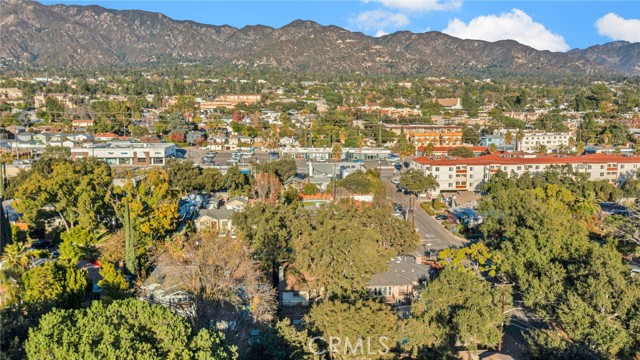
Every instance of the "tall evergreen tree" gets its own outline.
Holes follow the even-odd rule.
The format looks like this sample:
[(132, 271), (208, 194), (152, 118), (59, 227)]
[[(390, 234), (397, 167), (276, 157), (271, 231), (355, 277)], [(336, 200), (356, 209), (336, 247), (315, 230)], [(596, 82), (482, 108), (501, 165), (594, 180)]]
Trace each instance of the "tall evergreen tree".
[(6, 175), (5, 177), (6, 169), (4, 163), (0, 165), (0, 255), (2, 255), (5, 244), (6, 245), (10, 242), (12, 237), (10, 224), (6, 214), (2, 205), (2, 201), (4, 203)]

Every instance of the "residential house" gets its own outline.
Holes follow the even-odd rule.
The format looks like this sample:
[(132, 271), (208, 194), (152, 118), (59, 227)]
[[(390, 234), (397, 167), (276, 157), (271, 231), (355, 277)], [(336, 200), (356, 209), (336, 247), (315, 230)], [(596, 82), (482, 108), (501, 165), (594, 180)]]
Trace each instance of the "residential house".
[(284, 188), (287, 188), (292, 187), (300, 191), (301, 191), (304, 186), (305, 182), (306, 183), (304, 175), (300, 174), (296, 174), (285, 180), (283, 184)]
[(76, 142), (82, 143), (84, 142), (93, 141), (93, 135), (89, 133), (80, 133), (76, 134), (69, 134), (66, 139), (72, 140)]
[(244, 209), (247, 205), (249, 201), (247, 197), (239, 196), (241, 197), (233, 197), (228, 199), (225, 203), (224, 207), (229, 210), (238, 211), (243, 211)]
[(93, 126), (95, 121), (91, 119), (80, 119), (78, 120), (72, 120), (72, 126), (74, 130), (86, 130), (91, 127)]
[(71, 148), (69, 149), (76, 147), (76, 143), (74, 141), (68, 140), (51, 140), (48, 145), (51, 146), (58, 146), (62, 147)]
[(309, 178), (318, 177), (327, 177), (331, 178), (335, 177), (338, 179), (342, 179), (350, 174), (360, 170), (364, 170), (363, 164), (359, 162), (351, 162), (329, 163), (319, 163), (309, 162)]
[(299, 146), (299, 142), (295, 138), (289, 137), (281, 137), (279, 141), (279, 145), (282, 147), (295, 147)]
[(208, 139), (208, 149), (211, 150), (221, 151), (230, 150), (235, 150), (237, 146), (229, 144), (229, 140), (226, 136), (216, 135), (214, 136), (209, 136)]
[(33, 139), (33, 134), (26, 132), (22, 133), (20, 133), (16, 135), (16, 139), (20, 141), (32, 141)]
[(322, 192), (317, 194), (309, 195), (303, 195), (305, 194), (300, 195), (302, 203), (305, 207), (309, 207), (314, 208), (330, 203), (333, 199), (332, 194), (327, 193), (323, 194)]
[(232, 230), (233, 226), (231, 217), (235, 210), (225, 209), (201, 209), (194, 221), (197, 231), (203, 231), (208, 230), (216, 232), (225, 233), (228, 231)]
[(460, 98), (439, 98), (435, 101), (443, 108), (447, 110), (459, 110), (463, 109)]
[(141, 287), (141, 298), (151, 303), (167, 307), (174, 312), (180, 315), (188, 317), (195, 316), (195, 297), (191, 294), (185, 291), (187, 284), (185, 283), (193, 272), (194, 266), (183, 266), (159, 264), (145, 281)]
[(447, 210), (449, 220), (460, 224), (469, 227), (474, 227), (482, 223), (482, 218), (474, 209), (466, 207), (459, 207)]
[(97, 141), (110, 141), (119, 139), (119, 137), (117, 134), (109, 132), (105, 133), (94, 134), (94, 140)]
[(193, 130), (195, 131), (190, 131), (186, 134), (185, 139), (187, 143), (192, 144), (198, 144), (202, 143), (205, 139), (204, 133), (201, 131), (197, 131)]
[(441, 200), (451, 208), (464, 207), (476, 208), (481, 197), (481, 195), (479, 192), (469, 191), (457, 191), (455, 192), (448, 192), (440, 194)]
[(34, 134), (32, 138), (33, 140), (42, 144), (48, 144), (51, 138), (51, 134), (47, 133), (40, 133), (38, 134)]
[(279, 304), (284, 307), (301, 306), (309, 306), (310, 294), (308, 287), (299, 279), (291, 274), (286, 274), (287, 265), (279, 265), (278, 281), (278, 290)]
[(420, 286), (430, 279), (430, 274), (431, 270), (430, 266), (423, 264), (420, 259), (413, 256), (398, 256), (389, 262), (388, 268), (385, 272), (374, 274), (369, 282), (367, 286), (368, 291), (372, 296), (381, 298), (388, 303), (403, 304), (410, 303), (415, 296), (415, 293)]
[(18, 88), (13, 87), (15, 88), (0, 88), (0, 100), (7, 100), (11, 101), (21, 99), (23, 95), (22, 91)]

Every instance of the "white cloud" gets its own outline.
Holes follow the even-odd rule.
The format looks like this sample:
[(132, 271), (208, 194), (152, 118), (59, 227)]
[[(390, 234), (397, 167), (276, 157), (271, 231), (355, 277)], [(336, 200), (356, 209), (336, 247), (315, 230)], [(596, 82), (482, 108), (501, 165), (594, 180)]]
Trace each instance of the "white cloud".
[(377, 37), (385, 35), (388, 30), (394, 30), (400, 28), (409, 24), (410, 22), (407, 16), (403, 14), (390, 12), (383, 10), (374, 10), (370, 11), (366, 11), (359, 14), (356, 17), (349, 19), (350, 26), (357, 30), (369, 33), (374, 33)]
[(364, 0), (364, 2), (380, 2), (385, 6), (390, 8), (413, 11), (435, 11), (450, 10), (460, 8), (463, 2), (462, 0)]
[(632, 42), (640, 42), (640, 19), (625, 19), (614, 13), (608, 13), (596, 21), (595, 25), (600, 35), (606, 36), (614, 40), (624, 40)]
[(513, 8), (510, 12), (497, 15), (493, 15), (479, 16), (471, 20), (468, 24), (456, 18), (449, 22), (447, 28), (442, 31), (445, 33), (463, 39), (474, 39), (479, 40), (494, 41), (511, 39), (539, 50), (562, 51), (566, 51), (570, 49), (562, 36), (554, 33), (547, 29), (540, 23), (535, 22), (530, 16), (521, 10)]
[(377, 37), (381, 37), (389, 34), (383, 30), (378, 30), (375, 34), (374, 36)]

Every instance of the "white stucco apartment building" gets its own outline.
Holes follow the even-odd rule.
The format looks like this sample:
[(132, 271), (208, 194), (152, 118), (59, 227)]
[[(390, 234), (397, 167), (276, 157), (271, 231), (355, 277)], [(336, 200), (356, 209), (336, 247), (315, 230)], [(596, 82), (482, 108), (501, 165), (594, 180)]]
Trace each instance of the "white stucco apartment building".
[(617, 183), (629, 177), (635, 176), (640, 168), (640, 156), (628, 156), (608, 154), (595, 154), (580, 156), (560, 155), (549, 155), (537, 156), (533, 155), (519, 156), (506, 154), (498, 155), (494, 154), (472, 158), (448, 159), (433, 159), (426, 157), (416, 157), (410, 163), (411, 168), (422, 170), (425, 175), (433, 175), (439, 183), (439, 189), (435, 192), (448, 191), (459, 191), (463, 190), (472, 191), (479, 190), (479, 186), (488, 181), (491, 176), (499, 171), (521, 175), (527, 172), (533, 173), (545, 171), (548, 167), (562, 165), (571, 165), (575, 171), (588, 174), (590, 180), (607, 180), (612, 183)]

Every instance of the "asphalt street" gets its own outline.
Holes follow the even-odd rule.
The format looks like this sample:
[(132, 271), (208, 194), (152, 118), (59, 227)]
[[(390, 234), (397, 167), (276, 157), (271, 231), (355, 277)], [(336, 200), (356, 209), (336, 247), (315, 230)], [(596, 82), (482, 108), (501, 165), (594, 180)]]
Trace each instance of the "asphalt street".
[[(421, 239), (421, 243), (418, 249), (421, 253), (427, 254), (431, 250), (438, 250), (450, 247), (456, 247), (464, 245), (464, 240), (454, 236), (447, 230), (433, 217), (429, 215), (420, 207), (416, 200), (415, 207), (415, 228)], [(394, 168), (391, 162), (365, 161), (364, 166), (369, 169), (374, 168), (380, 170), (381, 178), (388, 183), (389, 188), (396, 187), (390, 183), (393, 178), (399, 178), (400, 172)], [(202, 158), (210, 151), (196, 147), (186, 148), (185, 158), (192, 160), (195, 163), (205, 167), (202, 163)], [(259, 163), (269, 161), (267, 152), (263, 151), (257, 150), (250, 159), (246, 159), (238, 164), (241, 168), (250, 168), (250, 162), (255, 161)], [(231, 157), (232, 151), (217, 151), (215, 157), (215, 165), (225, 168), (229, 165), (227, 162)], [(408, 208), (409, 201), (408, 196), (398, 191), (394, 193), (394, 202), (405, 206), (402, 207)], [(308, 174), (308, 165), (304, 159), (296, 159), (297, 169), (298, 173), (303, 174)], [(411, 221), (410, 211), (406, 211), (408, 217), (407, 221)]]

